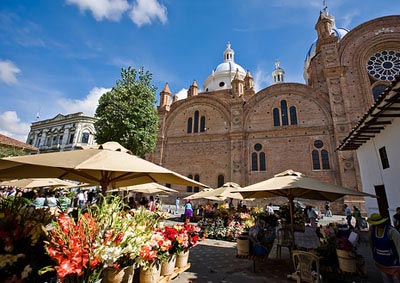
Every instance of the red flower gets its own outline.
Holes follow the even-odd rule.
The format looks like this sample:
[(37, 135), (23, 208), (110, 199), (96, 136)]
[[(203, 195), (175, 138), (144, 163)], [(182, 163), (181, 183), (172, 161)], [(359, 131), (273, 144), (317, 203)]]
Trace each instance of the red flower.
[(91, 271), (99, 265), (99, 260), (95, 258), (93, 252), (94, 248), (91, 243), (99, 231), (93, 218), (87, 214), (83, 214), (75, 224), (72, 218), (61, 214), (57, 221), (54, 225), (54, 229), (50, 233), (50, 240), (46, 244), (46, 249), (50, 257), (51, 257), (57, 262), (58, 266), (55, 267), (58, 276), (62, 283), (68, 275), (75, 274), (78, 276), (82, 276), (87, 271)]

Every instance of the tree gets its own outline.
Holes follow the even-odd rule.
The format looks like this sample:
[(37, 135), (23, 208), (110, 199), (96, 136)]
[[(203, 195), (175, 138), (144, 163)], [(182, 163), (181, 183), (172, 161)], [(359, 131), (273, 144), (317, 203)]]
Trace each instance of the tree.
[(117, 80), (116, 85), (112, 90), (102, 95), (99, 102), (95, 115), (98, 119), (95, 123), (96, 135), (96, 139), (99, 144), (109, 141), (116, 141), (140, 157), (144, 157), (145, 154), (153, 151), (156, 145), (158, 118), (157, 112), (155, 107), (156, 99), (155, 93), (157, 88), (151, 84), (152, 74), (145, 70), (142, 66), (138, 71), (131, 67), (127, 69), (122, 68), (121, 75), (121, 79)]

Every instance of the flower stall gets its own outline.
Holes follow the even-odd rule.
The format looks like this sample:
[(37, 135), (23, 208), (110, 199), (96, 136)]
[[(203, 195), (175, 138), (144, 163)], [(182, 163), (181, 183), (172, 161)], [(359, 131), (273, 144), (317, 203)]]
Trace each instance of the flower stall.
[[(199, 227), (187, 224), (168, 227), (161, 226), (162, 214), (143, 209), (135, 210), (127, 210), (121, 198), (109, 195), (105, 197), (101, 205), (88, 207), (86, 211), (78, 210), (74, 215), (62, 213), (56, 217), (47, 212), (47, 217), (38, 218), (42, 210), (32, 208), (29, 215), (25, 211), (25, 204), (22, 198), (18, 198), (19, 206), (13, 203), (6, 206), (2, 200), (0, 214), (0, 221), (1, 247), (0, 261), (3, 267), (0, 271), (1, 278), (9, 278), (4, 282), (52, 282), (119, 283), (132, 282), (134, 276), (138, 276), (141, 283), (166, 282), (174, 275), (191, 267), (187, 260), (189, 249), (202, 239), (202, 233)], [(11, 213), (6, 209), (10, 206), (19, 213)], [(181, 262), (181, 256), (186, 257), (186, 262)], [(30, 250), (37, 253), (27, 255)], [(39, 265), (35, 260), (40, 258)], [(36, 218), (28, 217), (36, 214)], [(26, 213), (21, 217), (22, 212)]]

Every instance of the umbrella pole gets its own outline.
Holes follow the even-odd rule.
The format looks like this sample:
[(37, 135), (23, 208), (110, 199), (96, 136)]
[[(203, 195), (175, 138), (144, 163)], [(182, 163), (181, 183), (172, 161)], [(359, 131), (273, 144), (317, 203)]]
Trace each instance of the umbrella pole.
[(291, 195), (289, 198), (290, 220), (291, 226), (290, 224), (292, 242), (292, 246), (294, 246), (295, 241), (294, 240), (294, 214), (293, 199), (294, 199)]

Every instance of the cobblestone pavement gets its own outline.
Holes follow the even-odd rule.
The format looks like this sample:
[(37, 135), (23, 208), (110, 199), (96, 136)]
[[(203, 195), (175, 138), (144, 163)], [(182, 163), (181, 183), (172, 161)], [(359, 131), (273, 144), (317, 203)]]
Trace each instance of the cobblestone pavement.
[[(189, 269), (170, 281), (172, 283), (214, 283), (235, 282), (245, 283), (249, 282), (253, 283), (264, 282), (273, 283), (296, 282), (287, 278), (287, 275), (292, 273), (294, 269), (287, 249), (282, 249), (282, 255), (281, 259), (276, 259), (276, 247), (274, 246), (267, 260), (263, 262), (256, 262), (254, 273), (253, 268), (253, 261), (236, 258), (236, 243), (234, 242), (207, 239), (190, 250), (189, 262), (192, 264)], [(368, 240), (362, 239), (357, 250), (359, 254), (363, 255), (366, 261), (367, 276), (363, 278), (359, 276), (347, 274), (333, 274), (327, 275), (323, 278), (323, 282), (342, 283), (378, 283), (382, 282), (380, 275), (374, 265)], [(342, 220), (343, 216), (334, 216), (320, 220), (319, 224), (325, 225), (330, 222), (337, 222)], [(180, 218), (172, 218), (168, 221), (177, 222)]]

